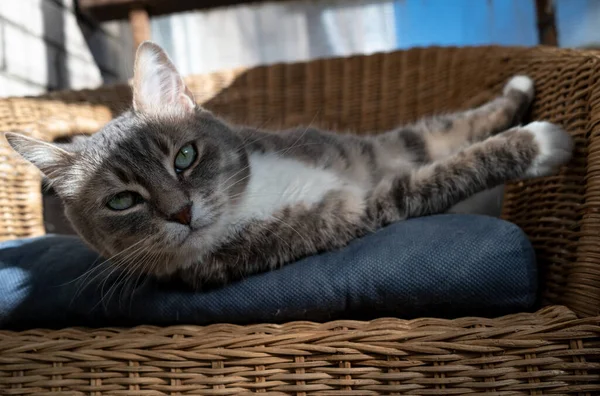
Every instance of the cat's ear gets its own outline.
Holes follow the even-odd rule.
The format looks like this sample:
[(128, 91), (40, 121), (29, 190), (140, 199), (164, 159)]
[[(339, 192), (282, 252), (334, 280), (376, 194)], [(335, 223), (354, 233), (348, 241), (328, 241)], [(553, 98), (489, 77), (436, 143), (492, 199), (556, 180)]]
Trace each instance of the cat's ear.
[(182, 78), (165, 52), (157, 44), (147, 41), (138, 46), (135, 60), (133, 84), (133, 106), (136, 111), (154, 116), (182, 116), (193, 113), (196, 105), (193, 95), (185, 85)]
[(73, 163), (74, 154), (61, 148), (54, 144), (35, 139), (27, 136), (16, 133), (5, 133), (6, 138), (11, 147), (25, 159), (34, 165), (46, 176), (50, 179), (54, 179), (63, 175), (65, 170)]

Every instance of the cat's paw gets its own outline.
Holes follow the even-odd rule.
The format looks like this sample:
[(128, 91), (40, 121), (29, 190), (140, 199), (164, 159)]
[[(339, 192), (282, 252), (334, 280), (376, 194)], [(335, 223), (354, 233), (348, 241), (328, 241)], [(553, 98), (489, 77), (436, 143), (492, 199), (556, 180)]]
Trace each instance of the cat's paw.
[(535, 159), (526, 172), (526, 177), (539, 177), (552, 175), (556, 173), (559, 167), (569, 162), (572, 156), (574, 145), (573, 139), (568, 132), (558, 125), (549, 122), (541, 121), (531, 122), (522, 128), (533, 135), (539, 151)]
[(530, 77), (523, 75), (516, 75), (511, 78), (504, 87), (503, 92), (504, 95), (507, 95), (510, 91), (515, 90), (524, 93), (527, 97), (529, 101), (533, 100), (535, 92), (534, 91), (534, 81)]

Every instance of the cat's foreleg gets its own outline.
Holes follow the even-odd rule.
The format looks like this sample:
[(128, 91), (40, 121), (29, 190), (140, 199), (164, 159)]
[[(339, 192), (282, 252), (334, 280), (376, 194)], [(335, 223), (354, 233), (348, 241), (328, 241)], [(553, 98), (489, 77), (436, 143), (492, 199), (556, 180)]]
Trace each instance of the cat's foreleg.
[(450, 207), (477, 193), (497, 186), (511, 180), (537, 177), (551, 175), (562, 165), (570, 160), (573, 148), (573, 141), (569, 134), (557, 125), (546, 122), (533, 122), (525, 126), (514, 128), (470, 146), (454, 155), (416, 169), (410, 173), (383, 181), (372, 198), (370, 204), (371, 209), (376, 206), (380, 208), (379, 216), (383, 223), (402, 218), (407, 218), (446, 212)]
[(433, 162), (453, 154), (474, 143), (482, 141), (519, 123), (530, 105), (534, 97), (534, 85), (533, 80), (526, 76), (514, 76), (505, 86), (502, 95), (475, 109), (443, 115), (426, 118), (412, 125), (406, 126), (379, 136), (384, 147), (394, 147), (395, 139), (408, 151), (423, 151), (424, 162)]

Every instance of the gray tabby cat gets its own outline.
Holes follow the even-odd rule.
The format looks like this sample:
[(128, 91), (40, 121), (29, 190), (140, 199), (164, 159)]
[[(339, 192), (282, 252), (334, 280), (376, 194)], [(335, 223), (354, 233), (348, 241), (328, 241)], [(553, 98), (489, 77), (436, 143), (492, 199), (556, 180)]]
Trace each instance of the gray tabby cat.
[(511, 78), (501, 96), (474, 110), (427, 119), (373, 137), (338, 134), (313, 128), (300, 128), (273, 133), (246, 126), (233, 126), (197, 105), (167, 55), (154, 43), (141, 44), (136, 56), (133, 87), (133, 109), (119, 116), (93, 136), (65, 145), (48, 143), (10, 132), (5, 135), (13, 148), (45, 174), (64, 203), (67, 216), (81, 237), (96, 250), (133, 272), (163, 276), (176, 274), (197, 287), (209, 282), (221, 284), (257, 272), (271, 270), (308, 255), (342, 247), (354, 239), (393, 222), (409, 218), (446, 212), (463, 200), (511, 180), (551, 175), (572, 158), (573, 140), (561, 127), (547, 122), (533, 122), (522, 127), (509, 128), (518, 122), (534, 98), (533, 81), (524, 75)]

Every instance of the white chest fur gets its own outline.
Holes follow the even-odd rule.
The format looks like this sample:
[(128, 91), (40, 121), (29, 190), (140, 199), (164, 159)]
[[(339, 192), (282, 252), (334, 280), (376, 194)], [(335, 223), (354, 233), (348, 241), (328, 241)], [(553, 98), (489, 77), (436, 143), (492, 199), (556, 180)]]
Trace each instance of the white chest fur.
[(272, 218), (273, 213), (280, 209), (299, 204), (310, 206), (319, 203), (329, 191), (343, 189), (345, 184), (334, 172), (309, 166), (297, 160), (285, 158), (281, 158), (271, 154), (252, 154), (249, 159), (251, 172), (250, 179), (235, 217), (235, 223), (242, 223), (249, 220), (256, 219), (260, 220)]

